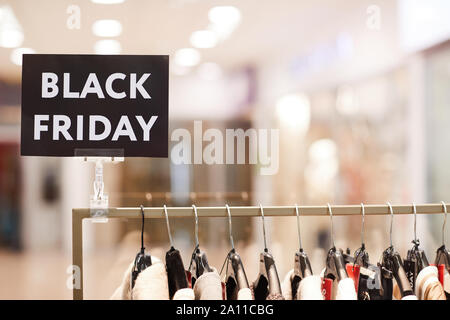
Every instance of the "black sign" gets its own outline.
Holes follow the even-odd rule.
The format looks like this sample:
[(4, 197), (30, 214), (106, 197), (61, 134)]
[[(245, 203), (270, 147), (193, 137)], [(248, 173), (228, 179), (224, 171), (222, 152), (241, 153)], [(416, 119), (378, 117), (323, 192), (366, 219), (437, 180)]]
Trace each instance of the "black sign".
[(168, 56), (92, 55), (65, 55), (27, 54), (23, 56), (22, 87), (21, 154), (29, 156), (89, 156), (168, 157)]

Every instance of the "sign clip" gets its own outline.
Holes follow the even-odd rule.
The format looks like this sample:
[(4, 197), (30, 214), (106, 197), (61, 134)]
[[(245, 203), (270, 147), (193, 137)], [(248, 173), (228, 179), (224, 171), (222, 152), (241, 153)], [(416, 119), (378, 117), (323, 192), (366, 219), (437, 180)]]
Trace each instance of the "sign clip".
[(94, 194), (91, 195), (90, 202), (90, 211), (93, 222), (104, 223), (108, 221), (108, 215), (109, 199), (107, 195), (104, 190), (104, 185), (103, 164), (109, 162), (117, 163), (125, 161), (123, 157), (84, 157), (84, 160), (88, 162), (95, 162), (95, 176), (94, 180), (93, 185)]

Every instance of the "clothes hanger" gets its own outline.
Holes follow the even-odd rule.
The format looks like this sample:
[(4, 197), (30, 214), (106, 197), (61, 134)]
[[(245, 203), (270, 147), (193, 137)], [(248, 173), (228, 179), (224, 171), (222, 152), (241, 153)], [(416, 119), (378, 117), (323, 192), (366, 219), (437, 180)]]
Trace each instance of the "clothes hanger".
[(382, 298), (380, 286), (375, 284), (380, 284), (380, 276), (378, 270), (378, 266), (370, 263), (369, 259), (369, 255), (366, 249), (365, 244), (365, 207), (363, 203), (361, 203), (361, 213), (362, 217), (361, 234), (361, 247), (356, 250), (353, 257), (348, 254), (344, 254), (344, 259), (346, 263), (350, 263), (354, 273), (355, 265), (359, 266), (359, 278), (354, 280), (357, 281), (357, 294), (358, 300), (381, 300)]
[(140, 273), (148, 267), (152, 265), (151, 255), (145, 253), (144, 240), (144, 226), (145, 220), (144, 209), (143, 205), (140, 206), (141, 210), (142, 221), (141, 232), (141, 247), (140, 251), (136, 256), (134, 262), (134, 263), (131, 274), (131, 279), (130, 283), (131, 289), (134, 287), (135, 281)]
[(390, 245), (382, 254), (381, 263), (378, 264), (380, 269), (381, 277), (381, 283), (383, 290), (382, 294), (384, 300), (392, 300), (393, 287), (393, 283), (392, 279), (395, 279), (400, 290), (401, 296), (404, 297), (409, 295), (413, 295), (413, 292), (411, 286), (404, 269), (402, 260), (398, 252), (395, 251), (392, 240), (393, 220), (394, 217), (392, 205), (388, 202), (387, 203), (391, 215), (390, 228)]
[(184, 266), (179, 250), (175, 249), (174, 246), (169, 223), (168, 213), (166, 205), (164, 205), (164, 210), (166, 221), (167, 229), (171, 247), (166, 253), (165, 259), (166, 263), (166, 269), (168, 278), (169, 296), (171, 300), (176, 292), (180, 289), (189, 287)]
[(363, 203), (361, 203), (362, 224), (361, 231), (361, 247), (355, 251), (354, 258), (354, 264), (356, 264), (362, 267), (367, 268), (368, 268), (369, 264), (369, 256), (367, 251), (366, 251), (364, 239), (365, 223), (365, 208)]
[(446, 205), (444, 201), (441, 201), (441, 202), (443, 206), (444, 219), (442, 227), (442, 246), (437, 249), (435, 264), (437, 266), (444, 264), (448, 272), (450, 272), (450, 251), (446, 248), (445, 241), (445, 230), (447, 215), (447, 209)]
[(214, 270), (209, 266), (207, 258), (205, 253), (201, 251), (199, 247), (198, 232), (198, 217), (196, 205), (192, 205), (195, 217), (195, 237), (196, 245), (192, 254), (191, 260), (188, 271), (189, 270), (191, 277), (191, 284), (193, 288), (195, 282), (203, 273), (207, 272), (211, 272)]
[(420, 242), (416, 235), (416, 220), (417, 212), (415, 203), (412, 204), (414, 216), (414, 240), (412, 241), (413, 245), (412, 249), (408, 250), (406, 259), (404, 261), (404, 267), (406, 272), (412, 288), (415, 289), (415, 281), (418, 275), (421, 270), (430, 265), (424, 251), (419, 248)]
[(299, 250), (295, 253), (294, 268), (294, 276), (291, 282), (291, 287), (293, 295), (292, 296), (295, 300), (297, 297), (296, 293), (301, 280), (308, 276), (313, 275), (313, 272), (311, 266), (310, 261), (306, 253), (303, 248), (301, 239), (300, 224), (298, 204), (295, 204), (295, 207), (297, 219), (297, 227), (299, 243)]
[(275, 263), (273, 256), (268, 252), (267, 244), (266, 239), (265, 227), (264, 214), (262, 205), (260, 205), (263, 229), (264, 251), (260, 255), (260, 269), (259, 274), (256, 281), (254, 285), (254, 292), (255, 300), (265, 300), (268, 295), (277, 296), (282, 296), (281, 286), (280, 283)]
[(345, 264), (343, 252), (341, 249), (337, 249), (335, 245), (334, 239), (333, 218), (332, 210), (330, 205), (328, 202), (328, 210), (330, 215), (331, 227), (331, 232), (332, 248), (328, 252), (327, 256), (325, 273), (324, 274), (326, 278), (339, 281), (349, 277), (345, 268)]
[(224, 265), (227, 264), (226, 271), (226, 276), (225, 280), (226, 288), (226, 294), (227, 300), (237, 300), (239, 290), (245, 288), (249, 288), (249, 285), (242, 261), (239, 255), (236, 251), (234, 246), (234, 242), (232, 234), (232, 228), (231, 213), (228, 204), (226, 204), (226, 208), (228, 216), (229, 227), (229, 231), (230, 243), (232, 248), (227, 255)]

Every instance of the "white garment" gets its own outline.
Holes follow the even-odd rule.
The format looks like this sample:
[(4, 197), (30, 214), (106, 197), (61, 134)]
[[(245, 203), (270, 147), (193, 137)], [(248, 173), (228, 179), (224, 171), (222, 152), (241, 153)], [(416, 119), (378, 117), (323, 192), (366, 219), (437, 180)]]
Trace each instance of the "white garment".
[(140, 272), (135, 282), (135, 285), (132, 291), (130, 286), (131, 278), (131, 274), (134, 264), (134, 262), (129, 265), (123, 277), (121, 285), (114, 292), (110, 299), (113, 300), (129, 300), (132, 298), (136, 300), (168, 300), (169, 298), (167, 274), (166, 272), (165, 265), (158, 259), (152, 256), (152, 265)]
[(438, 269), (434, 266), (429, 266), (422, 269), (419, 273), (416, 279), (415, 290), (415, 294), (419, 300), (446, 300), (444, 290), (438, 278)]
[(253, 298), (252, 293), (250, 288), (243, 288), (239, 290), (237, 296), (237, 300), (253, 300)]
[(176, 291), (174, 295), (172, 300), (195, 300), (195, 296), (194, 291), (190, 288), (184, 288)]
[[(351, 278), (348, 278), (341, 280), (337, 283), (336, 281), (333, 281), (332, 292), (331, 296), (333, 300), (357, 300), (357, 295), (353, 279)], [(326, 268), (324, 268), (321, 273), (321, 277), (323, 278), (326, 270)]]
[(293, 300), (292, 289), (291, 283), (291, 279), (294, 273), (294, 269), (291, 269), (286, 275), (283, 280), (281, 284), (282, 293), (285, 300)]
[(347, 278), (339, 281), (337, 287), (336, 300), (357, 300), (357, 296), (353, 279), (351, 278)]
[(322, 280), (320, 276), (314, 275), (306, 277), (300, 281), (299, 287), (297, 293), (297, 300), (322, 300), (324, 299), (321, 288), (322, 284)]
[(134, 287), (132, 291), (132, 296), (133, 300), (169, 300), (168, 280), (165, 266), (162, 262), (158, 261), (159, 262), (152, 261), (152, 265), (141, 271), (137, 277)]
[(193, 290), (194, 290), (196, 300), (223, 300), (222, 291), (222, 286), (219, 274), (215, 271), (211, 272), (206, 272), (199, 277), (195, 282)]
[(400, 299), (403, 300), (418, 300), (416, 296), (414, 295), (410, 295), (406, 296)]
[[(322, 280), (320, 276), (314, 275), (305, 278), (300, 281), (299, 286), (296, 293), (294, 293), (297, 300), (322, 300), (324, 299), (321, 288), (322, 284)], [(281, 284), (283, 296), (286, 300), (293, 300), (292, 286), (291, 284), (294, 277), (294, 269), (291, 269), (286, 275), (283, 280)]]

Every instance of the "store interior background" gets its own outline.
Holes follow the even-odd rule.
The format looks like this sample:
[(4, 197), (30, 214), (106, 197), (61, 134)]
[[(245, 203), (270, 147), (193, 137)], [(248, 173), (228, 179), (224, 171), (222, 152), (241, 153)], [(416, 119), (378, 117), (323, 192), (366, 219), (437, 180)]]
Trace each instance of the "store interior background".
[[(72, 292), (67, 286), (71, 262), (71, 208), (88, 206), (93, 182), (93, 164), (72, 158), (20, 157), (21, 53), (170, 54), (170, 131), (179, 128), (193, 129), (193, 120), (203, 120), (203, 128), (280, 128), (279, 172), (275, 175), (261, 176), (258, 165), (175, 165), (168, 159), (126, 159), (124, 163), (105, 165), (106, 188), (112, 206), (211, 205), (292, 205), (296, 203), (306, 205), (377, 203), (450, 202), (450, 126), (450, 2), (446, 0), (304, 0), (240, 0), (169, 0), (147, 1), (116, 0), (52, 1), (0, 0), (0, 299), (72, 299)], [(85, 222), (84, 240), (85, 299), (108, 298), (121, 281), (123, 272), (139, 250), (139, 220), (100, 223)], [(295, 217), (266, 218), (269, 249), (274, 255), (281, 279), (292, 266), (298, 242)], [(251, 282), (257, 277), (259, 252), (263, 249), (261, 220), (257, 218), (233, 218), (234, 239)], [(326, 249), (330, 247), (330, 219), (326, 217), (301, 217), (302, 240), (317, 274), (324, 267)], [(220, 269), (229, 247), (227, 219), (200, 218), (200, 244), (213, 266)], [(372, 262), (378, 261), (382, 252), (389, 244), (389, 217), (366, 217), (365, 241)], [(442, 215), (426, 216), (417, 217), (417, 235), (430, 260), (441, 243)], [(336, 246), (353, 251), (360, 246), (361, 217), (334, 217)], [(194, 244), (194, 219), (171, 219), (173, 237), (187, 267)], [(151, 220), (146, 223), (146, 248), (162, 260), (169, 244), (164, 220)], [(395, 216), (393, 237), (394, 244), (404, 257), (413, 240), (413, 216)], [(97, 20), (117, 20), (105, 28), (92, 28)], [(78, 29), (69, 18), (79, 10), (81, 24)], [(210, 13), (216, 6), (228, 8)]]

